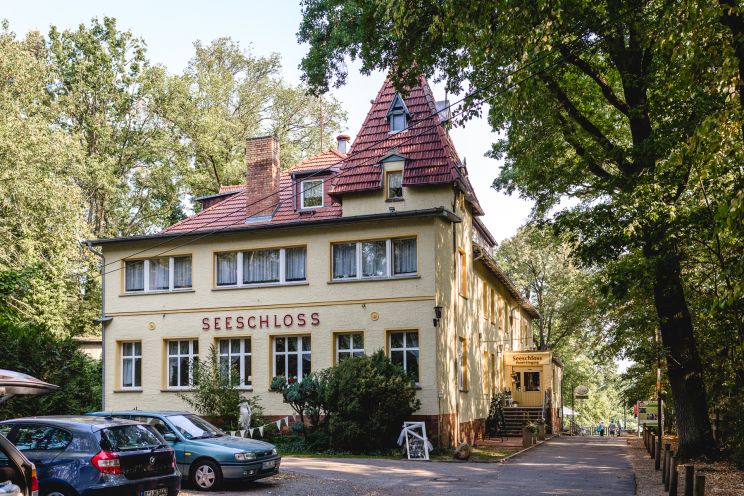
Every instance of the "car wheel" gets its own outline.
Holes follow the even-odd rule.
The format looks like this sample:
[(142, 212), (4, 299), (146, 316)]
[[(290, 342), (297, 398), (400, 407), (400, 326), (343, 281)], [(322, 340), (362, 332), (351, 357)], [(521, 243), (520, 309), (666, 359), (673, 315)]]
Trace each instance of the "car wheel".
[(191, 482), (198, 490), (207, 491), (213, 490), (219, 486), (222, 480), (222, 474), (218, 465), (211, 461), (207, 460), (203, 460), (194, 464), (191, 473)]
[(72, 496), (71, 492), (65, 489), (57, 488), (49, 488), (51, 489), (42, 490), (41, 493), (42, 496)]

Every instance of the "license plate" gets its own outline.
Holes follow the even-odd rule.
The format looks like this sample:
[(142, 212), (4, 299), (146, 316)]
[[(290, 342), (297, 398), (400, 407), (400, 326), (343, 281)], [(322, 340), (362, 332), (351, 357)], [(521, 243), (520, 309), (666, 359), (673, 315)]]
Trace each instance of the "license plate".
[(142, 491), (141, 496), (167, 496), (168, 494), (168, 488), (157, 488), (159, 489), (147, 490)]
[[(276, 460), (273, 460), (269, 461), (263, 462), (262, 467), (262, 469), (267, 469), (274, 468), (276, 465)], [(149, 495), (144, 495), (147, 496)]]

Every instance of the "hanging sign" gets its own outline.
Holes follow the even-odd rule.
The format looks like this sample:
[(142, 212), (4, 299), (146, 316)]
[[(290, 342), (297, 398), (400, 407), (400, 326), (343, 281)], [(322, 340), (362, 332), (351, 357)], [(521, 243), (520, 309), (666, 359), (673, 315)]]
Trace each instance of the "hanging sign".
[(658, 426), (658, 403), (655, 399), (651, 401), (637, 401), (637, 409), (638, 423), (642, 425), (651, 426)]
[(404, 422), (403, 429), (398, 439), (398, 444), (402, 445), (404, 441), (406, 445), (407, 456), (409, 460), (429, 460), (429, 452), (433, 450), (432, 444), (428, 441), (424, 422)]
[(507, 352), (505, 355), (506, 364), (516, 366), (546, 365), (550, 364), (551, 360), (550, 353), (529, 352), (523, 353), (511, 353)]
[(587, 386), (583, 385), (578, 385), (574, 390), (574, 398), (577, 399), (588, 399), (589, 389)]

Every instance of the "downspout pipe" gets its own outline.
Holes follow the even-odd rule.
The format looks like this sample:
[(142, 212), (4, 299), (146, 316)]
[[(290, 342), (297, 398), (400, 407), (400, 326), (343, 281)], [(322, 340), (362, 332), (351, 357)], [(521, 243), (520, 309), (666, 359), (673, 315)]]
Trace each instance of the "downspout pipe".
[(102, 389), (101, 394), (101, 410), (105, 410), (105, 382), (106, 362), (105, 329), (106, 323), (112, 320), (112, 318), (106, 316), (105, 309), (105, 269), (106, 265), (105, 256), (102, 251), (96, 251), (93, 247), (91, 241), (86, 241), (86, 246), (89, 251), (100, 258), (101, 292), (101, 312), (98, 320), (101, 325), (101, 343), (102, 347), (101, 354), (101, 385)]

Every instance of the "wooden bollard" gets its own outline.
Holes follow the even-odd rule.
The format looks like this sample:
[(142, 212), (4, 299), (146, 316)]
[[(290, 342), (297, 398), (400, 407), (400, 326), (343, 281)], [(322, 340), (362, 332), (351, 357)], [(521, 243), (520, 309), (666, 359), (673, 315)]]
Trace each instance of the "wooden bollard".
[(666, 491), (669, 489), (668, 484), (669, 464), (670, 452), (671, 444), (667, 442), (664, 446), (664, 450), (661, 469), (662, 471), (662, 482)]
[(651, 458), (654, 459), (655, 457), (655, 447), (656, 445), (655, 440), (655, 436), (652, 434), (650, 434), (650, 446), (649, 453)]
[(685, 477), (684, 496), (694, 496), (694, 465), (685, 465)]
[(654, 462), (655, 470), (661, 470), (661, 462), (662, 458), (664, 455), (662, 451), (658, 445), (658, 441), (655, 441), (655, 451)]
[(671, 451), (669, 479), (669, 496), (677, 496), (678, 488), (678, 463), (677, 458)]
[(701, 474), (696, 474), (695, 479), (694, 492), (694, 496), (705, 496), (705, 475)]

